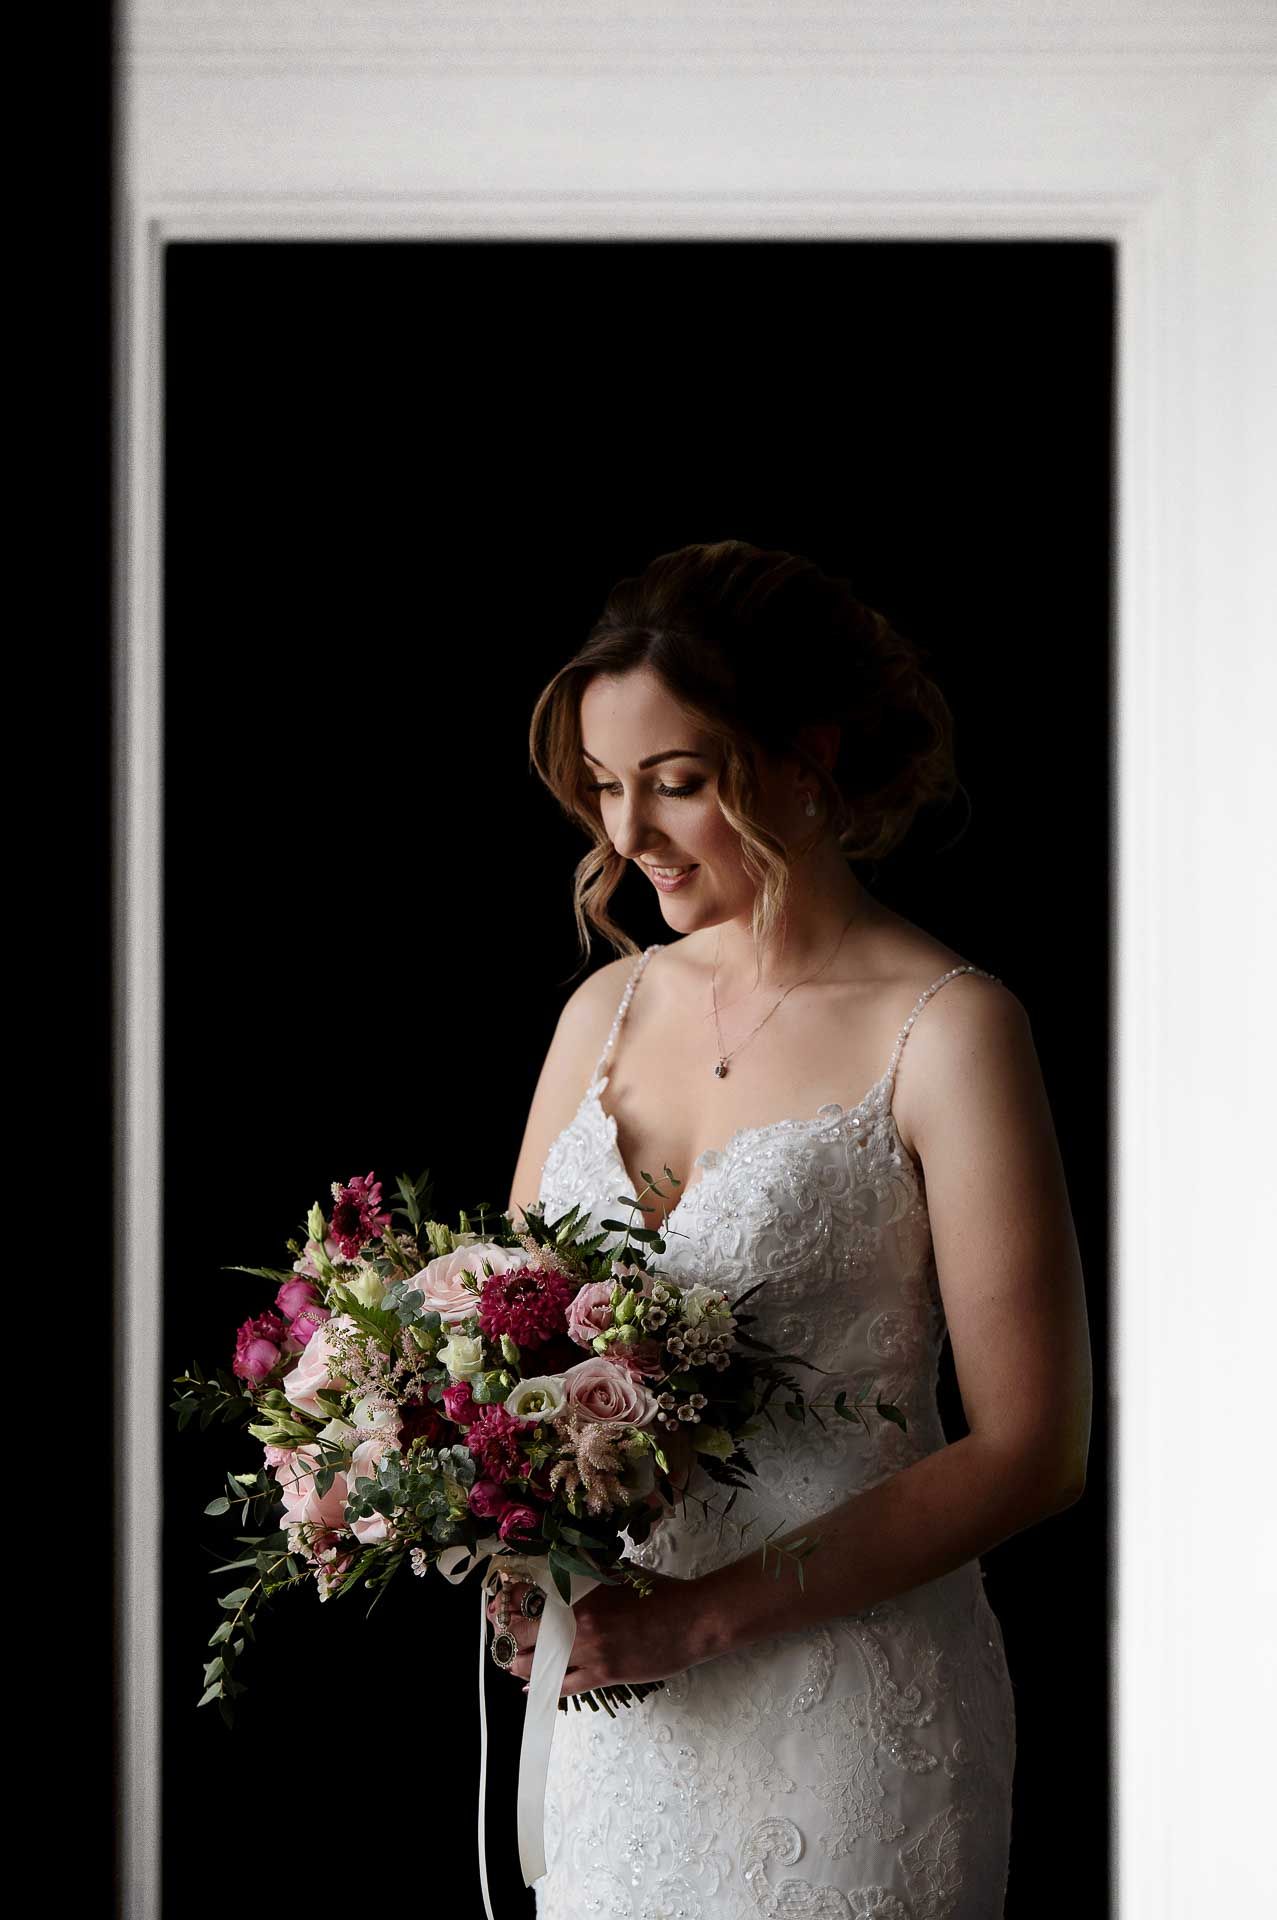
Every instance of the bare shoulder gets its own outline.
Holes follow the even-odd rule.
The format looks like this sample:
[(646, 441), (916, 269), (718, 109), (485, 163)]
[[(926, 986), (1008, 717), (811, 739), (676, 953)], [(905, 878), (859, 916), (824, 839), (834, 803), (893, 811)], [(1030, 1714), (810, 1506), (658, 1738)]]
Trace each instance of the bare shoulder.
[(542, 1171), (551, 1145), (575, 1115), (606, 1040), (630, 974), (636, 964), (636, 956), (624, 955), (593, 970), (570, 994), (563, 1005), (536, 1084), (512, 1184), (510, 1211), (529, 1204), (537, 1197)]
[(946, 974), (971, 964), (955, 957), (919, 985), (910, 1012), (928, 986), (943, 978), (945, 983), (924, 1002), (910, 1028), (898, 1063), (893, 1103), (897, 1127), (904, 1148), (924, 1164), (940, 1129), (966, 1124), (979, 1104), (986, 1107), (1024, 1099), (1040, 1076), (1028, 1013), (1018, 996), (989, 970)]

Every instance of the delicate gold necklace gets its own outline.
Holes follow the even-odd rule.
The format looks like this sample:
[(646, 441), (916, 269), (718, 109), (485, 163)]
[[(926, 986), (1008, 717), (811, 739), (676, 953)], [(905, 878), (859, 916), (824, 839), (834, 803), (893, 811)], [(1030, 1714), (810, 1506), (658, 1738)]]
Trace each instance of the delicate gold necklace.
[(854, 910), (840, 933), (839, 939), (825, 961), (813, 974), (795, 982), (783, 992), (763, 1020), (730, 1052), (724, 1052), (716, 993), (716, 981), (719, 951), (721, 947), (721, 927), (711, 981), (711, 988), (719, 1056), (713, 1070), (716, 1077), (721, 1078), (726, 1076), (729, 1061), (756, 1035), (778, 1009), (788, 995), (798, 986), (818, 977), (832, 961), (840, 947), (847, 931), (857, 914)]

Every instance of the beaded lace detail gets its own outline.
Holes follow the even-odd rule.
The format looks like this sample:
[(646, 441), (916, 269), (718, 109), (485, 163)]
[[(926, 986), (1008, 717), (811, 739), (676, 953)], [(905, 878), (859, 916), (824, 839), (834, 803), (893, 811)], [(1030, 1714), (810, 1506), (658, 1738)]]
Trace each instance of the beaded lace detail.
[[(759, 1915), (874, 1916), (876, 1920), (995, 1920), (1003, 1912), (1015, 1747), (1014, 1703), (999, 1627), (976, 1561), (859, 1614), (788, 1633), (693, 1667), (614, 1720), (570, 1709), (558, 1717), (547, 1792), (547, 1874), (536, 1887), (538, 1919), (750, 1920)], [(888, 1421), (764, 1424), (749, 1446), (758, 1474), (720, 1522), (726, 1493), (704, 1474), (693, 1479), (686, 1502), (627, 1557), (674, 1577), (694, 1578), (749, 1553), (778, 1520), (784, 1533), (945, 1445), (934, 1394), (945, 1327), (921, 1171), (902, 1147), (891, 1110), (895, 1076), (908, 1035), (930, 998), (955, 976), (984, 969), (960, 965), (930, 984), (901, 1028), (885, 1073), (853, 1107), (830, 1103), (813, 1115), (740, 1130), (701, 1156), (666, 1224), (663, 1265), (676, 1280), (711, 1279), (733, 1294), (765, 1279), (750, 1303), (760, 1338), (830, 1370), (816, 1382), (822, 1395), (871, 1383), (907, 1414), (907, 1434)], [(629, 1187), (612, 1119), (600, 1104), (615, 1043), (653, 945), (638, 957), (578, 1112), (549, 1150), (539, 1192), (550, 1216), (580, 1200), (598, 1222)]]

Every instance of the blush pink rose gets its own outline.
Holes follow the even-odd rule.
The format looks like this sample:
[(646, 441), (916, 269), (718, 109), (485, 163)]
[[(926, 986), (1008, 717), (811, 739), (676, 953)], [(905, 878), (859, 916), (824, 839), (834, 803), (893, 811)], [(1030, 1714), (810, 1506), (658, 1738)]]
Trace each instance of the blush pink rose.
[(657, 1411), (657, 1399), (639, 1379), (601, 1356), (594, 1356), (565, 1371), (560, 1377), (567, 1403), (589, 1420), (617, 1420), (641, 1427), (654, 1419)]
[(292, 1369), (283, 1376), (280, 1387), (288, 1401), (300, 1411), (322, 1419), (325, 1411), (315, 1398), (316, 1393), (350, 1385), (340, 1374), (328, 1370), (334, 1363), (334, 1335), (338, 1332), (355, 1330), (356, 1323), (347, 1315), (337, 1314), (317, 1329)]
[(627, 1345), (619, 1341), (610, 1344), (605, 1357), (609, 1363), (633, 1375), (660, 1375), (664, 1370), (663, 1350), (659, 1341), (652, 1339), (641, 1339)]
[(479, 1295), (465, 1285), (461, 1277), (463, 1270), (469, 1270), (483, 1283), (485, 1258), (495, 1274), (527, 1264), (528, 1256), (524, 1248), (505, 1249), (494, 1244), (478, 1242), (434, 1259), (406, 1283), (406, 1289), (422, 1294), (423, 1312), (437, 1311), (445, 1325), (454, 1325), (478, 1311)]
[(584, 1285), (574, 1297), (569, 1306), (567, 1320), (567, 1332), (578, 1345), (590, 1348), (595, 1337), (608, 1329), (612, 1323), (611, 1293), (613, 1284), (608, 1281), (598, 1281)]
[[(357, 1483), (360, 1478), (376, 1479), (378, 1463), (387, 1451), (399, 1451), (395, 1441), (388, 1437), (378, 1436), (361, 1443), (352, 1450), (351, 1464), (345, 1475), (351, 1496), (358, 1492)], [(350, 1521), (350, 1532), (363, 1544), (373, 1544), (384, 1541), (389, 1537), (391, 1523), (385, 1515), (375, 1513)]]
[[(321, 1277), (315, 1261), (320, 1250), (319, 1243), (312, 1238), (308, 1238), (303, 1255), (293, 1262), (293, 1270), (303, 1277), (318, 1281)], [(332, 1266), (339, 1267), (349, 1264), (336, 1240), (329, 1236), (323, 1243), (324, 1255)]]
[(315, 1475), (323, 1463), (319, 1448), (307, 1445), (290, 1451), (273, 1469), (283, 1497), (285, 1512), (281, 1525), (286, 1528), (294, 1525), (313, 1524), (328, 1530), (341, 1529), (344, 1524), (344, 1509), (347, 1496), (347, 1475), (336, 1471), (326, 1493), (318, 1494)]

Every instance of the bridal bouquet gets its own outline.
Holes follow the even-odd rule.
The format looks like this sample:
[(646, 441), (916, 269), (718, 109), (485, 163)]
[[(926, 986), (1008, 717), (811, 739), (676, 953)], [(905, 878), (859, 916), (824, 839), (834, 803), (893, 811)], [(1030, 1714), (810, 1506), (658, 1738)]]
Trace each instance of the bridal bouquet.
[[(428, 1216), (430, 1175), (397, 1180), (401, 1206), (383, 1209), (381, 1182), (370, 1175), (333, 1186), (329, 1213), (313, 1205), (289, 1268), (232, 1268), (273, 1284), (273, 1304), (239, 1326), (232, 1363), (207, 1377), (197, 1365), (176, 1380), (178, 1423), (241, 1422), (263, 1451), (260, 1465), (230, 1472), (207, 1514), (240, 1513), (239, 1553), (216, 1571), (241, 1577), (222, 1597), (199, 1706), (216, 1701), (228, 1726), (243, 1685), (234, 1675), (262, 1603), (283, 1589), (311, 1583), (323, 1602), (363, 1587), (376, 1596), (403, 1565), (458, 1581), (484, 1558), (540, 1572), (558, 1618), (594, 1583), (626, 1580), (644, 1593), (651, 1577), (623, 1556), (686, 1497), (685, 1475), (694, 1463), (731, 1491), (723, 1517), (754, 1470), (745, 1443), (777, 1393), (792, 1419), (821, 1411), (783, 1367), (793, 1361), (749, 1334), (748, 1290), (732, 1301), (709, 1278), (677, 1283), (652, 1263), (666, 1248), (659, 1230), (635, 1223), (647, 1193), (664, 1193), (646, 1172), (642, 1194), (620, 1199), (631, 1220), (606, 1219), (596, 1233), (580, 1206), (549, 1222), (540, 1203), (522, 1210), (522, 1227), (485, 1205), (460, 1215), (456, 1230)], [(602, 1689), (585, 1703), (611, 1711), (653, 1689), (647, 1684)], [(866, 1426), (864, 1393), (835, 1395), (827, 1411)], [(769, 1535), (761, 1551), (794, 1561), (799, 1579), (814, 1541), (772, 1547)], [(876, 1413), (904, 1427), (903, 1414), (879, 1398)]]

